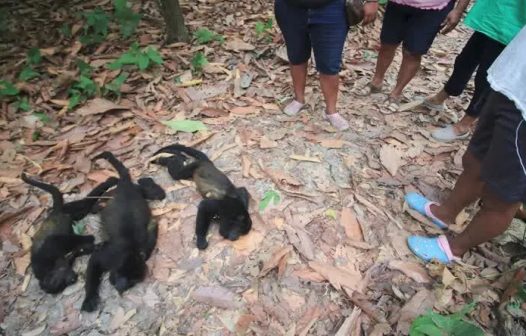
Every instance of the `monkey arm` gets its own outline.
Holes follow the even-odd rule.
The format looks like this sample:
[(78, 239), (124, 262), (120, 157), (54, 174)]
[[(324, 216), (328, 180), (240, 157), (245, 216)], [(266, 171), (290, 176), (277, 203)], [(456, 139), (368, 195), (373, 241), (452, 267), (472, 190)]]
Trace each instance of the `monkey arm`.
[(207, 248), (208, 244), (206, 237), (211, 221), (215, 215), (219, 213), (221, 209), (221, 204), (224, 203), (219, 200), (208, 199), (204, 199), (199, 203), (196, 221), (196, 229), (197, 247), (202, 250)]
[(85, 298), (82, 304), (81, 310), (84, 311), (91, 312), (95, 310), (98, 304), (99, 297), (98, 292), (101, 281), (102, 274), (106, 271), (110, 269), (113, 263), (118, 262), (114, 259), (119, 255), (115, 255), (112, 246), (108, 245), (104, 245), (101, 249), (92, 254), (87, 267), (85, 285)]
[(149, 259), (155, 247), (157, 241), (158, 231), (158, 224), (156, 220), (152, 218), (149, 223), (147, 229), (147, 239), (144, 247), (143, 250), (144, 256), (143, 254), (144, 260), (145, 260)]
[(172, 159), (168, 158), (167, 165), (168, 171), (171, 177), (175, 180), (187, 180), (192, 179), (194, 171), (199, 167), (200, 163), (199, 161), (195, 161), (188, 164), (182, 164), (176, 159)]
[(118, 179), (114, 177), (110, 177), (104, 182), (98, 185), (83, 199), (71, 202), (64, 204), (63, 211), (71, 216), (74, 221), (78, 221), (88, 215), (101, 196), (109, 189), (114, 186), (118, 183)]

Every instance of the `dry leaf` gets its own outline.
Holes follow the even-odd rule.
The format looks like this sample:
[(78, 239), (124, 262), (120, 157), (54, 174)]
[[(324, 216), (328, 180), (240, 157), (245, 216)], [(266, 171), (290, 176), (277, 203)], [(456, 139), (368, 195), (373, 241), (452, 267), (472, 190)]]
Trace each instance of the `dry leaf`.
[(290, 156), (291, 159), (299, 161), (305, 161), (310, 162), (321, 163), (321, 160), (315, 157), (309, 157), (301, 155), (295, 155), (295, 154)]
[(355, 290), (358, 290), (360, 281), (362, 280), (362, 275), (358, 272), (352, 272), (340, 269), (340, 268), (317, 262), (312, 261), (309, 262), (309, 266), (321, 275), (328, 281), (330, 282), (332, 286), (338, 290), (342, 290), (342, 286)]
[(340, 223), (344, 228), (346, 234), (349, 239), (356, 241), (363, 241), (364, 239), (361, 227), (354, 214), (352, 210), (348, 208), (343, 208), (341, 214)]
[(265, 136), (262, 136), (260, 140), (260, 148), (263, 149), (275, 148), (278, 147), (278, 143), (275, 141), (269, 139)]
[(255, 249), (259, 247), (259, 245), (263, 239), (263, 235), (259, 231), (251, 230), (248, 234), (241, 236), (237, 241), (232, 242), (232, 246), (239, 252), (245, 255), (247, 255)]
[(239, 51), (250, 51), (255, 49), (255, 46), (245, 42), (238, 38), (232, 38), (234, 39), (229, 39), (224, 45), (225, 50), (230, 50), (238, 52)]
[(259, 108), (255, 106), (239, 106), (231, 109), (230, 112), (233, 114), (242, 115), (255, 114), (259, 113)]
[(217, 286), (212, 287), (200, 287), (194, 291), (191, 295), (194, 300), (202, 303), (221, 308), (228, 309), (234, 309), (239, 308), (240, 304), (236, 299), (236, 296), (232, 292), (227, 289), (223, 287)]
[(94, 98), (93, 100), (89, 101), (83, 106), (76, 111), (79, 115), (83, 116), (94, 115), (108, 112), (114, 110), (126, 110), (130, 108), (124, 106), (118, 105), (108, 100), (101, 98)]
[(21, 335), (22, 336), (37, 336), (39, 335), (45, 330), (46, 326), (44, 325), (42, 326), (41, 326), (32, 330), (26, 332), (22, 332)]
[(292, 274), (306, 281), (321, 282), (325, 281), (325, 279), (323, 276), (316, 272), (314, 272), (306, 268), (302, 268), (304, 269), (295, 270)]
[(252, 322), (257, 320), (255, 316), (253, 315), (248, 314), (244, 314), (239, 317), (239, 318), (236, 323), (235, 328), (236, 332), (240, 335), (245, 335), (246, 331), (247, 331), (249, 326)]
[(244, 155), (241, 156), (242, 166), (242, 174), (244, 178), (248, 178), (250, 175), (251, 162), (247, 155), (242, 154)]
[(14, 259), (16, 271), (16, 273), (20, 275), (24, 275), (30, 263), (30, 253), (26, 253), (26, 254), (20, 257)]
[(282, 259), (286, 259), (287, 254), (292, 251), (292, 246), (288, 245), (277, 250), (273, 253), (270, 259), (265, 262), (259, 274), (260, 277), (262, 277), (269, 273), (273, 268), (277, 267)]
[(429, 309), (431, 309), (434, 305), (434, 297), (433, 293), (426, 289), (421, 289), (406, 303), (400, 311), (400, 317), (398, 320), (397, 331), (405, 335), (408, 333), (410, 325), (415, 318), (424, 313)]
[(380, 155), (380, 160), (382, 164), (392, 176), (395, 176), (400, 166), (403, 165), (402, 155), (403, 153), (397, 148), (391, 145), (385, 144), (381, 147), (379, 157)]
[(389, 261), (389, 268), (400, 271), (410, 278), (417, 282), (422, 283), (429, 283), (431, 280), (427, 273), (427, 272), (423, 266), (415, 262), (408, 261), (394, 260)]
[(343, 147), (344, 143), (344, 141), (340, 139), (335, 139), (330, 138), (326, 139), (323, 139), (319, 140), (320, 145), (327, 148), (335, 149), (339, 149)]
[(451, 273), (447, 267), (444, 267), (442, 275), (442, 283), (443, 283), (445, 287), (447, 287), (451, 286), (456, 279), (456, 277)]

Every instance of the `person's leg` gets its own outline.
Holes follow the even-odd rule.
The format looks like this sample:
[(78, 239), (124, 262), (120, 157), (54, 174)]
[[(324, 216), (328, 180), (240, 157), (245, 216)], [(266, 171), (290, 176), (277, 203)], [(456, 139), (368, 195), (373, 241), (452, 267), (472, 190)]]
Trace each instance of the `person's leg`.
[(440, 91), (427, 100), (432, 104), (437, 105), (441, 105), (451, 96), (459, 96), (464, 90), (479, 64), (482, 55), (481, 51), (483, 48), (484, 35), (478, 32), (474, 32), (461, 51), (455, 59), (453, 71), (448, 80)]
[(396, 86), (394, 87), (389, 96), (397, 101), (401, 97), (403, 90), (407, 85), (414, 77), (418, 71), (420, 67), (422, 56), (421, 54), (412, 53), (411, 51), (404, 49), (402, 61), (398, 74)]
[(308, 29), (308, 14), (307, 10), (288, 5), (285, 0), (275, 0), (275, 14), (276, 20), (282, 32), (286, 45), (289, 61), (294, 93), (294, 99), (284, 110), (285, 114), (293, 115), (298, 114), (306, 100), (304, 96), (306, 83), (308, 62), (311, 52), (311, 44)]
[(388, 2), (385, 11), (380, 37), (381, 44), (376, 64), (375, 72), (371, 81), (370, 85), (377, 89), (382, 86), (386, 73), (394, 58), (397, 49), (403, 39), (403, 36), (406, 28), (407, 16), (405, 12), (405, 6), (400, 5), (392, 2)]
[(454, 1), (451, 1), (446, 8), (439, 10), (424, 10), (415, 8), (411, 8), (407, 23), (407, 29), (404, 35), (403, 44), (404, 50), (402, 63), (398, 74), (397, 83), (394, 89), (390, 92), (390, 97), (397, 101), (401, 96), (404, 89), (410, 81), (414, 78), (420, 67), (422, 56), (426, 54), (430, 48), (435, 38), (439, 32), (443, 22), (447, 15), (454, 6)]

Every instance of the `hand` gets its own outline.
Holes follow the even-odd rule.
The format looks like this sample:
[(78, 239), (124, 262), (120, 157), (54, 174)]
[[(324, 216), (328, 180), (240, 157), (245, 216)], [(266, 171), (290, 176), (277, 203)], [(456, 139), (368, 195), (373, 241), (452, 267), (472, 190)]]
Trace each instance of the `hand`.
[(442, 24), (443, 29), (441, 30), (442, 34), (446, 34), (453, 30), (458, 24), (459, 23), (462, 16), (462, 12), (455, 9), (453, 9), (447, 16), (443, 23)]
[(365, 3), (363, 8), (364, 10), (364, 17), (362, 23), (363, 26), (367, 25), (373, 22), (376, 18), (377, 11), (379, 6), (378, 7), (378, 2), (374, 1), (375, 2), (369, 2)]

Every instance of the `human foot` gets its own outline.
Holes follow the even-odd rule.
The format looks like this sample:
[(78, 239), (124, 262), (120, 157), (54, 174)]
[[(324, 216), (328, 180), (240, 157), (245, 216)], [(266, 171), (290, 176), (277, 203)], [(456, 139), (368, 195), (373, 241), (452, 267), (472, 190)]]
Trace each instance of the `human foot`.
[(349, 128), (349, 124), (347, 120), (344, 118), (338, 113), (334, 113), (330, 114), (325, 114), (325, 119), (327, 119), (333, 127), (340, 131), (343, 131)]
[(457, 126), (458, 124), (449, 125), (443, 128), (435, 129), (431, 134), (434, 139), (445, 142), (450, 142), (452, 141), (465, 139), (470, 136), (470, 130), (461, 129)]
[(302, 103), (294, 99), (283, 109), (283, 111), (286, 115), (293, 116), (297, 115), (303, 108), (304, 107), (304, 103)]
[(372, 94), (381, 93), (382, 91), (382, 85), (375, 85), (371, 82), (365, 86), (354, 90), (354, 93), (360, 96), (367, 96)]

